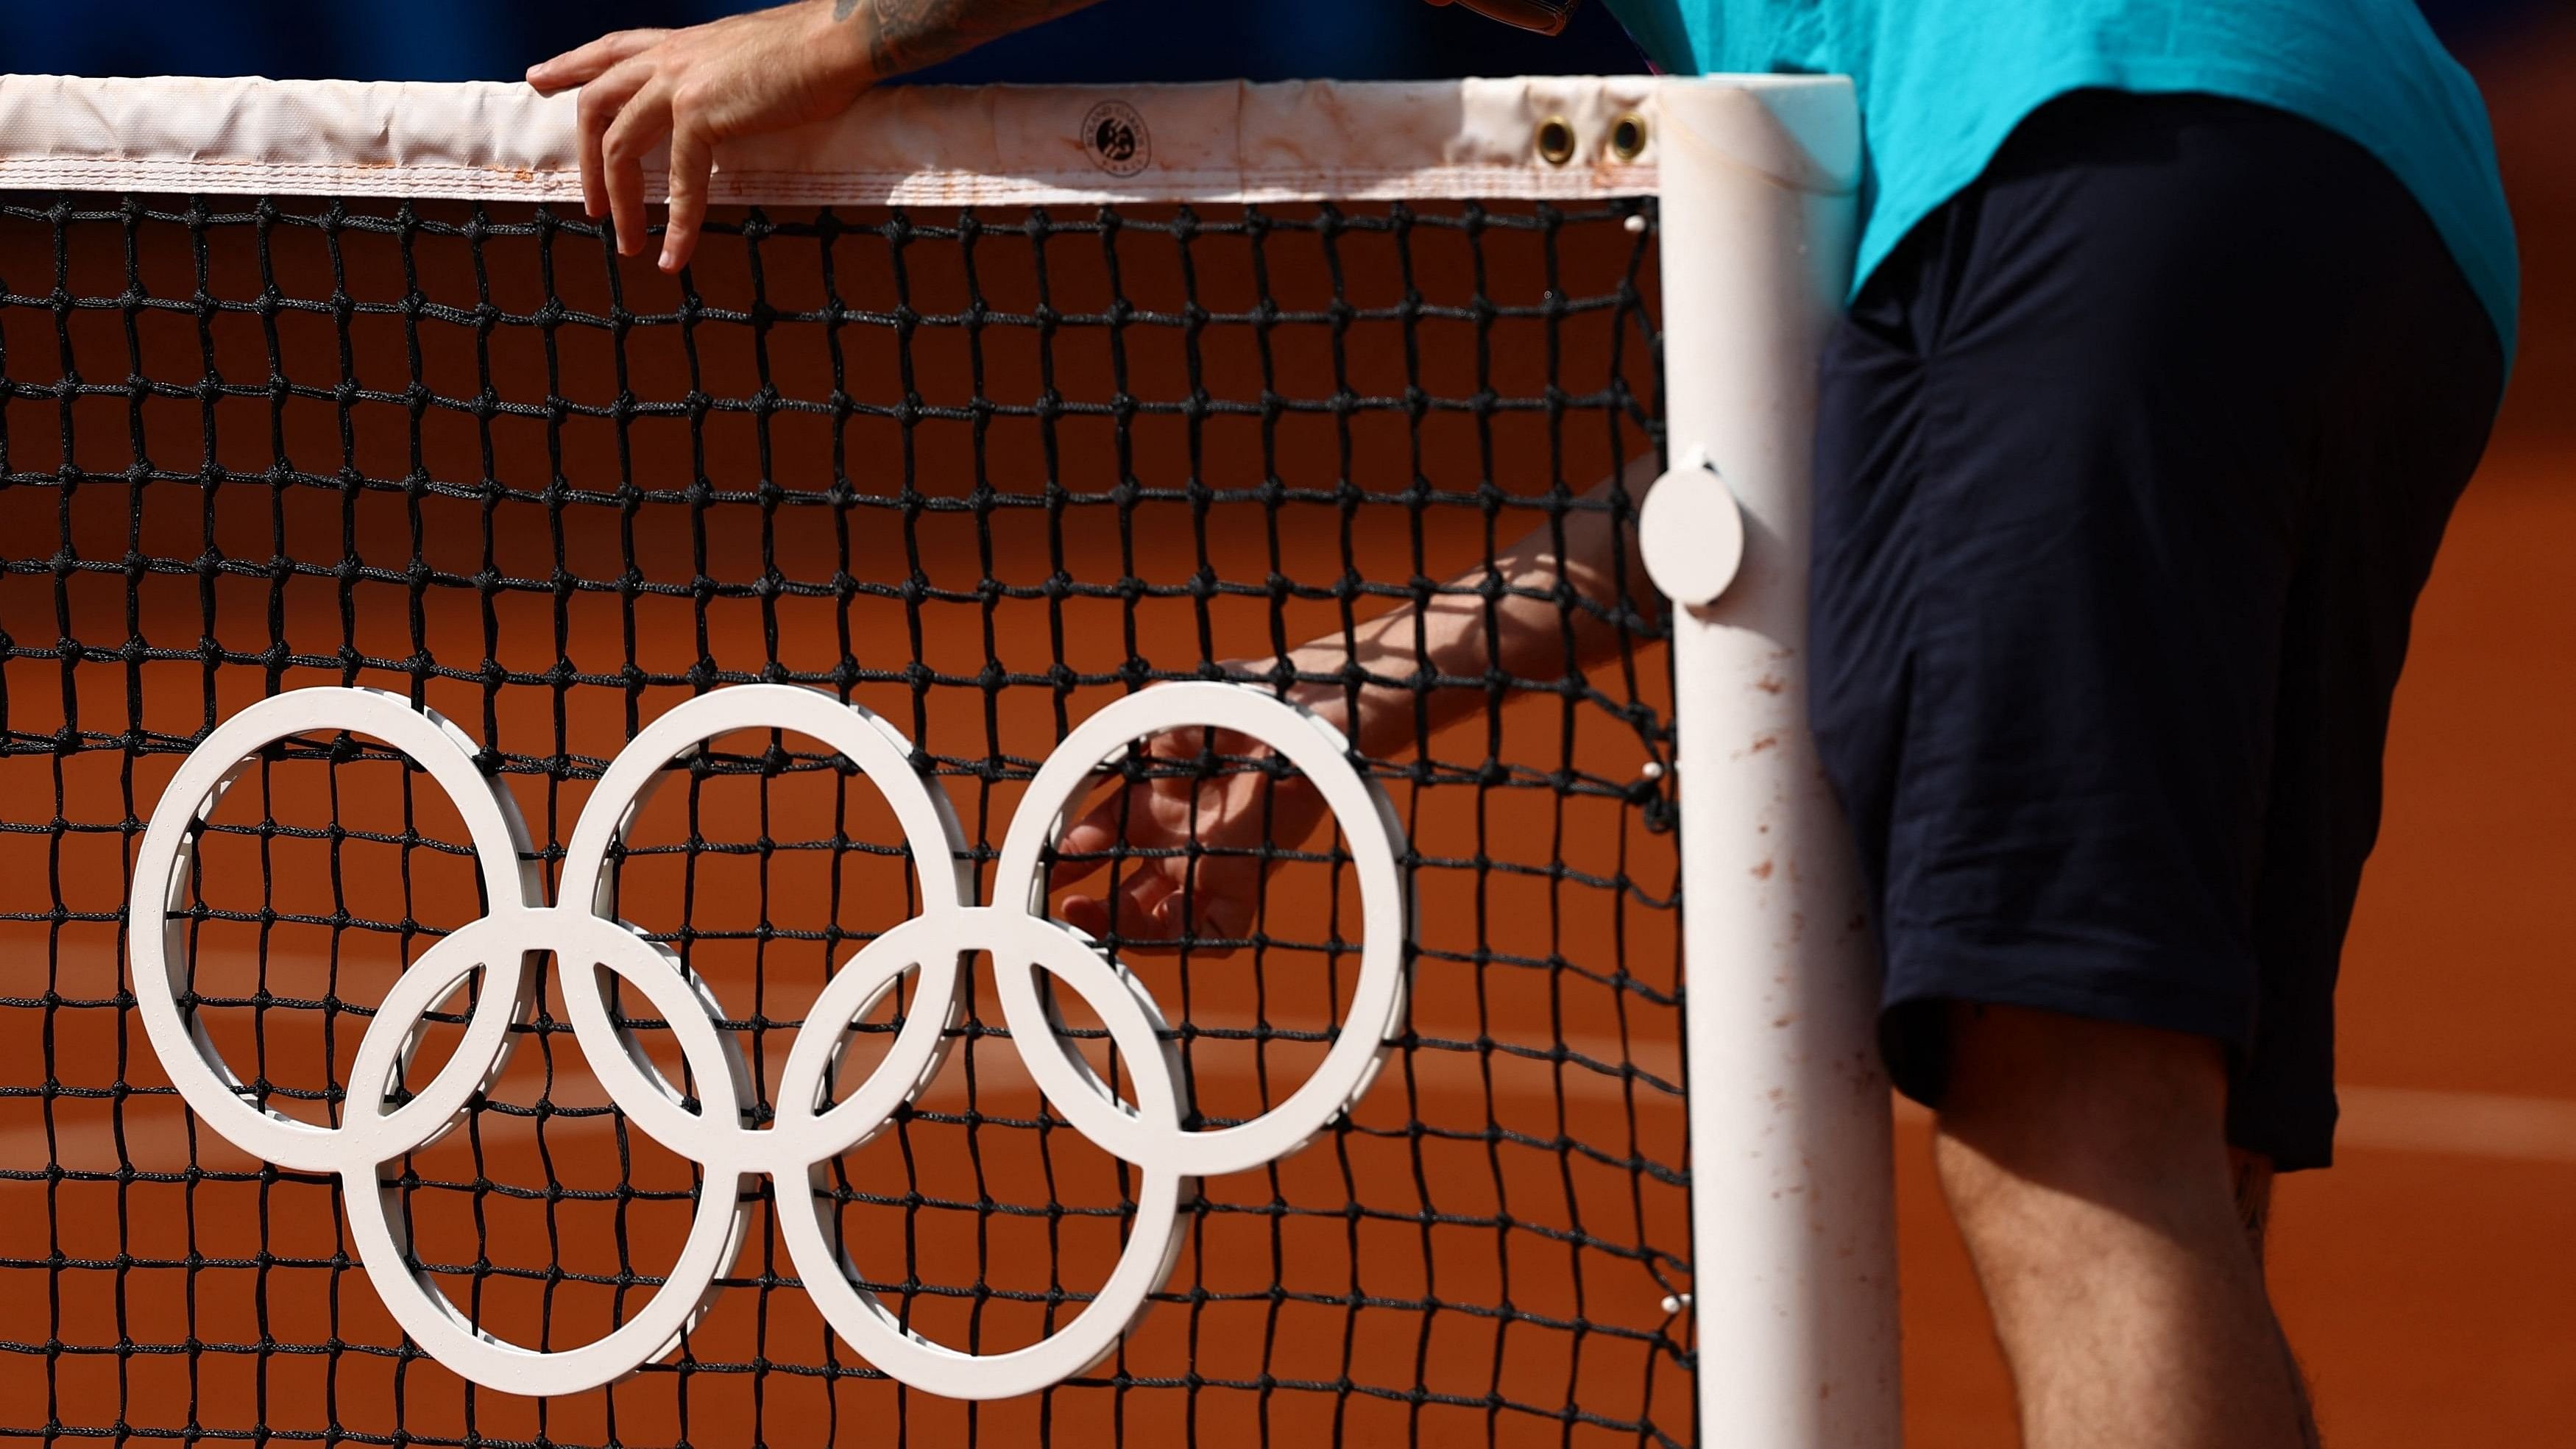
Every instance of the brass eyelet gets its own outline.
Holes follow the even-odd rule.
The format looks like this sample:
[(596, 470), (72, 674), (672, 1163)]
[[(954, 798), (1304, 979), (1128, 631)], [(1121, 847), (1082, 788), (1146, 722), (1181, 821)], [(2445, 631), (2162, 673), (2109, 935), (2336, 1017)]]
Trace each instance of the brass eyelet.
[(1636, 161), (1648, 144), (1648, 129), (1646, 119), (1635, 110), (1621, 114), (1613, 123), (1609, 140), (1609, 151), (1616, 160), (1624, 163)]
[(1568, 163), (1575, 154), (1576, 138), (1574, 129), (1568, 120), (1560, 115), (1551, 115), (1539, 122), (1534, 133), (1535, 148), (1540, 158), (1552, 166), (1562, 166)]

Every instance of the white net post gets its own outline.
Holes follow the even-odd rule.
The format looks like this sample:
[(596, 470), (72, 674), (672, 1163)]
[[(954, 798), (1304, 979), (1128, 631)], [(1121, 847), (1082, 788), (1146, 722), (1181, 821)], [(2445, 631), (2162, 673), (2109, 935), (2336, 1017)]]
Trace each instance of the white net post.
[[(1806, 670), (1812, 441), (1818, 356), (1849, 272), (1860, 161), (1858, 120), (1848, 85), (1832, 80), (1746, 81), (1667, 84), (1660, 141), (1665, 397), (1673, 470), (1649, 497), (1648, 560), (1657, 582), (1681, 602), (1674, 630), (1676, 683), (1700, 1442), (1774, 1449), (1891, 1449), (1900, 1439), (1889, 1093), (1873, 1044), (1876, 981), (1850, 844), (1808, 732)], [(1725, 578), (1722, 543), (1741, 509), (1741, 565)]]

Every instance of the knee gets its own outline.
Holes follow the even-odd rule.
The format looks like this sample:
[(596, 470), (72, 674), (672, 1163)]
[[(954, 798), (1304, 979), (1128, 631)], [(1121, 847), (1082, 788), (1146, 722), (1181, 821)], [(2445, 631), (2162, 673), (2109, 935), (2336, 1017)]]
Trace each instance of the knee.
[(1949, 1008), (1949, 1074), (1939, 1113), (1938, 1166), (1955, 1218), (1974, 1249), (1984, 1240), (2016, 1254), (2071, 1255), (2093, 1251), (2103, 1234), (2083, 1231), (2088, 1221), (2109, 1229), (2142, 1227), (2167, 1240), (2191, 1240), (2236, 1221), (2233, 1175), (2224, 1136), (2228, 1077), (2221, 1047), (2207, 1038), (2032, 1010), (1960, 1004)]

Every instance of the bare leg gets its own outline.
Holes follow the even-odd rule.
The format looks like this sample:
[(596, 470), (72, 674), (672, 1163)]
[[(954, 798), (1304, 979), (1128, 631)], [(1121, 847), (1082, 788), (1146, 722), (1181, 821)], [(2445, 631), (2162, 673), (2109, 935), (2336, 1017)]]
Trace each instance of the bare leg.
[(1935, 1145), (1942, 1184), (1975, 1263), (2015, 1380), (2026, 1449), (2292, 1449), (2318, 1442), (2301, 1380), (2265, 1294), (2258, 1246), (2269, 1195), (2269, 1163), (2231, 1156), (2222, 1138), (2227, 1086), (2220, 1050), (2206, 1039), (2032, 1011), (1958, 1006), (1951, 1013), (1953, 1067)]
[[(2271, 1207), (2274, 1172), (2270, 1158), (2230, 1148), (2229, 1159), (2239, 1217), (2259, 1269), (2265, 1261), (2265, 1250)], [(2291, 1346), (2275, 1321), (2281, 1356), (2288, 1367), (2292, 1388), (2298, 1394), (2298, 1409), (2304, 1437), (2299, 1441), (2307, 1449), (2315, 1449), (2320, 1441), (2304, 1377)]]

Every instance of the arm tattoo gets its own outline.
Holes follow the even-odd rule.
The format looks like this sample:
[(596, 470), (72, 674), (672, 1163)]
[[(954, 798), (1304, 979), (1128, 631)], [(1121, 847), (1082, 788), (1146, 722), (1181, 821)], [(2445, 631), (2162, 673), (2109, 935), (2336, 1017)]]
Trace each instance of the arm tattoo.
[(1094, 0), (834, 0), (833, 18), (845, 22), (864, 9), (872, 31), (869, 40), (871, 67), (880, 78), (920, 69), (1036, 23), (1088, 7)]

